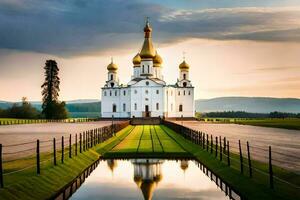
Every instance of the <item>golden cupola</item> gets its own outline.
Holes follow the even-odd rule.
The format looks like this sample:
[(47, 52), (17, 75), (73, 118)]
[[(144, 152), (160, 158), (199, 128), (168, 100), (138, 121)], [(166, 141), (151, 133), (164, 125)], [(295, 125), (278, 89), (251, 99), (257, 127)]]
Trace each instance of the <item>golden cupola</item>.
[(144, 41), (140, 54), (141, 59), (146, 59), (153, 58), (156, 54), (155, 50), (153, 46), (151, 35), (152, 31), (152, 27), (151, 29), (148, 19), (144, 28)]
[(154, 58), (153, 59), (153, 66), (156, 67), (161, 67), (161, 65), (163, 61), (160, 55), (156, 52), (156, 54)]
[(134, 57), (132, 61), (134, 66), (135, 67), (139, 67), (141, 63), (141, 58), (139, 53), (137, 53)]
[(180, 71), (181, 70), (185, 70), (188, 71), (190, 67), (186, 62), (185, 59), (179, 66)]
[(111, 60), (111, 63), (107, 66), (107, 70), (112, 72), (116, 72), (118, 68), (118, 67), (114, 62), (113, 64), (113, 60)]

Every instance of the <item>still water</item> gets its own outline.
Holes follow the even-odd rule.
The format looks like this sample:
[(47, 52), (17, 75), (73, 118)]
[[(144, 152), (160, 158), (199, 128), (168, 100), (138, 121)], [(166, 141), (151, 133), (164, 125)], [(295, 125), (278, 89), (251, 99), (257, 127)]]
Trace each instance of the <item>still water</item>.
[(203, 166), (193, 161), (181, 160), (182, 161), (154, 159), (133, 159), (131, 160), (102, 160), (97, 167), (72, 196), (71, 199), (76, 200), (97, 200), (101, 199), (108, 200), (117, 200), (122, 199), (126, 200), (137, 199), (145, 200), (156, 199), (202, 199), (215, 200), (230, 199), (225, 193), (235, 196), (234, 200), (240, 198), (232, 191), (219, 179)]

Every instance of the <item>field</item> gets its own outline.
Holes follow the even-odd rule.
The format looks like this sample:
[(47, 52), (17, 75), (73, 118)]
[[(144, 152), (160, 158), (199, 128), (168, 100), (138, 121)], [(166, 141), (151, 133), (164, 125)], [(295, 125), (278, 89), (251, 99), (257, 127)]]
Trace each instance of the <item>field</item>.
[(256, 119), (252, 119), (234, 118), (200, 118), (200, 121), (215, 123), (232, 123), (245, 125), (249, 125), (267, 127), (279, 128), (295, 130), (300, 130), (300, 120), (299, 118), (295, 118), (275, 119), (270, 118)]
[[(268, 166), (269, 165), (253, 160), (253, 166), (256, 170), (253, 173), (253, 178), (248, 177), (249, 172), (247, 166), (247, 159), (244, 158), (245, 166), (243, 176), (239, 169), (240, 165), (238, 155), (233, 152), (230, 153), (231, 161), (231, 165), (229, 168), (225, 154), (223, 161), (220, 161), (219, 156), (215, 157), (215, 155), (198, 145), (188, 140), (164, 125), (146, 125), (142, 126), (128, 126), (116, 134), (116, 136), (104, 142), (99, 144), (85, 152), (76, 156), (71, 159), (66, 156), (66, 160), (64, 164), (59, 162), (57, 167), (53, 165), (51, 158), (51, 152), (47, 154), (43, 154), (41, 158), (44, 161), (41, 169), (41, 175), (36, 175), (34, 167), (12, 174), (7, 174), (8, 173), (22, 168), (26, 165), (27, 159), (20, 159), (9, 165), (4, 164), (4, 171), (7, 175), (4, 176), (5, 185), (5, 189), (0, 189), (0, 199), (36, 199), (44, 199), (50, 196), (56, 191), (69, 181), (73, 179), (78, 173), (101, 156), (109, 158), (120, 157), (124, 158), (141, 157), (147, 156), (150, 157), (166, 157), (174, 156), (190, 158), (192, 156), (206, 166), (222, 179), (235, 188), (240, 193), (250, 199), (284, 199), (282, 200), (297, 199), (299, 196), (299, 191), (294, 189), (291, 185), (283, 183), (276, 179), (274, 181), (275, 189), (270, 189), (269, 185)], [(294, 185), (300, 185), (300, 176), (278, 167), (274, 166), (273, 170), (276, 177), (280, 177)], [(58, 160), (62, 151), (58, 151)], [(34, 159), (34, 157), (28, 159)]]

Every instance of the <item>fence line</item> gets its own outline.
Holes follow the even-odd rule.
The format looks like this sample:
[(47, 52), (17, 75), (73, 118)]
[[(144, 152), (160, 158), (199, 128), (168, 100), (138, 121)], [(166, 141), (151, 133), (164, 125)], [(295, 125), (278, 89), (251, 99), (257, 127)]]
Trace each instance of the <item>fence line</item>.
[[(23, 143), (4, 146), (0, 143), (0, 188), (4, 187), (4, 177), (21, 172), (31, 168), (36, 168), (36, 174), (41, 174), (41, 165), (50, 161), (54, 161), (52, 163), (55, 167), (57, 164), (57, 157), (61, 157), (61, 163), (63, 164), (65, 158), (71, 159), (74, 157), (78, 156), (78, 151), (77, 147), (78, 143), (77, 138), (77, 134), (70, 134), (67, 140), (63, 135), (61, 139), (57, 140), (54, 138), (50, 140), (46, 140), (42, 141), (38, 140), (30, 142)], [(117, 123), (99, 128), (88, 130), (83, 133), (84, 138), (81, 137), (82, 133), (80, 133), (80, 143), (79, 141), (80, 148), (79, 153), (82, 153), (114, 136), (114, 132), (120, 131), (122, 129), (126, 127), (129, 123), (128, 121), (120, 123)], [(22, 153), (19, 151), (3, 153), (3, 147), (13, 147), (30, 144), (34, 145), (35, 142), (35, 147), (33, 148), (22, 150), (22, 152), (31, 150), (35, 150), (35, 154), (32, 154), (25, 157), (21, 157), (16, 159), (8, 159), (10, 160), (3, 159), (3, 155), (8, 155)], [(8, 164), (22, 159), (26, 159), (30, 160), (33, 164), (23, 166), (19, 169), (7, 172), (5, 172), (5, 166), (2, 164)], [(53, 147), (48, 151), (43, 152), (40, 150), (46, 147)], [(56, 149), (56, 145), (61, 145), (60, 149)], [(82, 144), (85, 144), (83, 152), (82, 150)], [(44, 143), (44, 146), (40, 145)], [(71, 142), (74, 141), (74, 143)]]
[[(183, 136), (183, 137), (200, 146), (204, 151), (209, 152), (208, 150), (210, 147), (210, 154), (216, 158), (220, 160), (220, 162), (226, 162), (227, 160), (227, 165), (239, 171), (243, 174), (244, 172), (244, 168), (249, 171), (249, 177), (252, 178), (253, 176), (252, 170), (253, 170), (269, 178), (269, 184), (271, 189), (275, 188), (274, 187), (274, 179), (282, 183), (287, 184), (299, 190), (300, 186), (289, 182), (275, 175), (274, 174), (272, 161), (280, 161), (276, 158), (275, 160), (273, 157), (273, 153), (279, 153), (271, 151), (271, 146), (267, 147), (269, 149), (265, 152), (269, 154), (266, 156), (268, 163), (264, 163), (268, 165), (268, 172), (262, 171), (264, 170), (259, 169), (252, 165), (251, 155), (254, 153), (250, 151), (250, 146), (252, 150), (257, 147), (254, 145), (250, 145), (248, 141), (246, 143), (247, 157), (243, 157), (243, 151), (242, 144), (246, 145), (240, 141), (236, 142), (230, 141), (230, 143), (239, 144), (238, 152), (233, 154), (238, 155), (239, 159), (232, 157), (230, 152), (229, 145), (226, 145), (226, 140), (229, 141), (225, 137), (223, 138), (220, 136), (218, 137), (211, 135), (211, 139), (212, 138), (215, 138), (215, 145), (212, 145), (213, 141), (212, 139), (209, 144), (208, 135), (201, 131), (197, 131), (181, 125), (170, 121), (163, 120), (163, 124), (167, 126)], [(231, 165), (230, 161), (236, 162), (236, 164), (240, 165), (240, 169), (236, 168), (235, 166)], [(258, 147), (257, 149), (267, 150), (262, 147)], [(234, 148), (231, 144), (230, 148)], [(282, 160), (281, 162), (287, 162)], [(248, 163), (244, 163), (245, 160)], [(224, 156), (224, 159), (221, 158)], [(215, 153), (212, 152), (215, 151)]]

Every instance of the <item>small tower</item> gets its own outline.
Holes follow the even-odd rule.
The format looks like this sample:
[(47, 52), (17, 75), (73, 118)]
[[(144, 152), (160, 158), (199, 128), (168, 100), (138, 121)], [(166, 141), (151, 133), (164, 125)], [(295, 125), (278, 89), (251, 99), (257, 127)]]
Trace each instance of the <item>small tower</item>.
[(111, 59), (111, 63), (107, 66), (108, 74), (108, 78), (106, 82), (107, 83), (107, 87), (118, 87), (119, 85), (119, 81), (117, 77), (117, 73), (118, 67), (113, 61), (113, 59)]
[(134, 69), (133, 79), (134, 78), (140, 77), (141, 71), (141, 58), (139, 53), (137, 53), (134, 57), (132, 61)]
[(147, 77), (149, 76), (153, 76), (153, 58), (154, 58), (156, 54), (155, 50), (153, 46), (151, 34), (152, 33), (152, 29), (150, 26), (148, 19), (147, 18), (146, 24), (144, 28), (144, 42), (140, 53), (141, 61), (141, 76)]
[(177, 84), (180, 87), (190, 87), (192, 86), (189, 79), (189, 70), (190, 66), (186, 63), (185, 58), (186, 57), (183, 57), (183, 61), (179, 66), (179, 70), (180, 70), (179, 74), (179, 78)]

